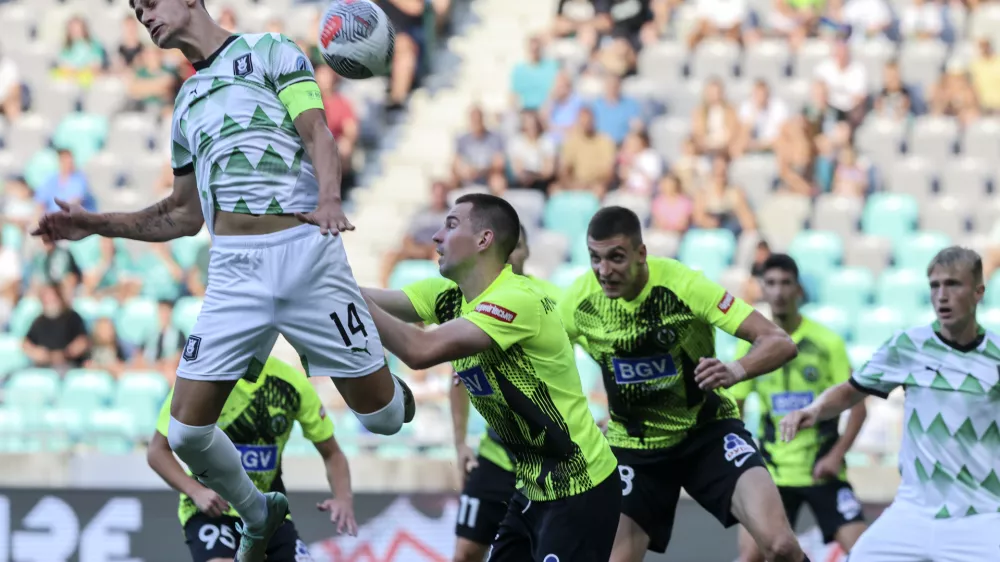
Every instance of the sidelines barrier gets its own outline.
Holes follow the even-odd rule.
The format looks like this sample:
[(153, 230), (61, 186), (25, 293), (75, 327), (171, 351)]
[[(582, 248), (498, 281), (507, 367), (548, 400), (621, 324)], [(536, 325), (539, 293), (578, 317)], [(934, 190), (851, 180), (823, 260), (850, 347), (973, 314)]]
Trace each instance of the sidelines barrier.
[[(0, 489), (0, 562), (179, 562), (190, 559), (176, 516), (177, 495), (170, 492), (97, 491), (44, 489)], [(456, 496), (440, 494), (397, 495), (393, 494), (359, 494), (354, 503), (360, 529), (359, 537), (335, 537), (327, 517), (315, 509), (315, 504), (328, 496), (320, 493), (291, 492), (289, 497), (295, 522), (303, 540), (308, 544), (315, 562), (449, 562), (454, 542), (453, 531), (458, 502)], [(724, 529), (692, 500), (681, 500), (668, 556), (672, 562), (721, 562), (736, 559), (736, 529)], [(822, 545), (809, 514), (804, 514), (799, 527), (808, 530), (800, 537), (815, 562), (843, 562), (838, 550)], [(866, 510), (873, 519), (885, 506), (866, 505)], [(666, 562), (667, 556), (647, 555), (647, 562)], [(208, 530), (199, 534), (209, 541), (219, 537)]]

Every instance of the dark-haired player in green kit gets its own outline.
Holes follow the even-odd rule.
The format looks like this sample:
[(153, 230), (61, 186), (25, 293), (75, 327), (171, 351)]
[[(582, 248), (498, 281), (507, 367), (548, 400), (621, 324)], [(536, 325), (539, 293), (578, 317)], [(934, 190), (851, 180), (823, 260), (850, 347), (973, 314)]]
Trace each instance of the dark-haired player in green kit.
[[(785, 415), (808, 405), (826, 390), (847, 381), (852, 374), (844, 340), (833, 331), (799, 314), (799, 304), (804, 295), (799, 280), (799, 270), (794, 260), (788, 255), (774, 254), (763, 263), (762, 290), (764, 299), (770, 305), (774, 321), (790, 334), (798, 349), (797, 358), (775, 371), (737, 385), (730, 390), (741, 405), (751, 392), (757, 392), (762, 404), (761, 451), (778, 489), (790, 521), (794, 522), (803, 503), (813, 511), (826, 544), (835, 540), (849, 553), (866, 528), (860, 504), (847, 480), (844, 457), (860, 431), (866, 416), (865, 403), (860, 402), (852, 408), (844, 434), (839, 436), (838, 419), (818, 423), (816, 427), (802, 430), (794, 441), (786, 442), (779, 438), (778, 424)], [(746, 531), (740, 530), (740, 562), (764, 562), (764, 557)], [(751, 346), (741, 341), (736, 356), (745, 356)]]
[(407, 319), (441, 325), (429, 332), (399, 321), (380, 308), (370, 292), (366, 295), (385, 347), (412, 368), (423, 368), (451, 361), (473, 404), (514, 459), (516, 487), (489, 553), (490, 562), (607, 562), (611, 555), (622, 496), (613, 453), (594, 421), (583, 392), (572, 346), (564, 330), (554, 302), (531, 280), (515, 273), (507, 263), (518, 242), (521, 227), (515, 210), (502, 198), (476, 193), (459, 198), (434, 238), (440, 254), (440, 271), (458, 290), (404, 291), (410, 312), (404, 303), (394, 302), (395, 311)]
[[(588, 244), (593, 272), (581, 276), (567, 291), (559, 306), (567, 333), (601, 365), (610, 410), (607, 437), (618, 460), (623, 492), (622, 511), (611, 562), (640, 562), (648, 550), (665, 553), (672, 529), (674, 515), (682, 488), (726, 526), (744, 523), (770, 562), (801, 562), (806, 559), (786, 518), (781, 500), (749, 433), (742, 424), (736, 402), (725, 389), (740, 381), (774, 370), (797, 355), (795, 345), (784, 331), (702, 274), (674, 260), (647, 256), (637, 215), (623, 207), (606, 207), (595, 214), (588, 227)], [(715, 358), (715, 327), (753, 343), (752, 351), (738, 362), (724, 363)]]

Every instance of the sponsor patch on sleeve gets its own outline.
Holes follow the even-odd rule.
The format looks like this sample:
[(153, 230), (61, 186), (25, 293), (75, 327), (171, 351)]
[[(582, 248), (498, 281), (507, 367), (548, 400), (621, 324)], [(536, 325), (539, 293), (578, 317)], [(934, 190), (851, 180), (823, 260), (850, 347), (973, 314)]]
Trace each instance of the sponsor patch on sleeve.
[(718, 309), (724, 314), (728, 313), (735, 301), (735, 297), (726, 291), (717, 306)]
[(476, 306), (475, 311), (482, 314), (489, 316), (506, 323), (512, 323), (517, 315), (516, 313), (498, 305), (488, 302), (482, 302)]
[(319, 417), (324, 420), (326, 419), (327, 413), (324, 406), (320, 405), (319, 410)]

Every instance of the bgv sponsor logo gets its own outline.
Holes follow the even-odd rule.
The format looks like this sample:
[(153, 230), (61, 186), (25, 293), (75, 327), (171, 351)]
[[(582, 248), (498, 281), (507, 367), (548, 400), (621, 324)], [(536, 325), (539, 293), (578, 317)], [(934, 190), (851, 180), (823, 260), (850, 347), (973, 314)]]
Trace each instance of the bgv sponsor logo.
[(488, 396), (493, 394), (493, 390), (489, 383), (489, 381), (482, 368), (477, 366), (457, 373), (458, 376), (462, 381), (470, 393), (475, 396)]
[(241, 457), (242, 464), (245, 470), (249, 472), (265, 472), (275, 470), (277, 466), (278, 453), (278, 449), (276, 445), (236, 445)]
[(517, 314), (501, 306), (488, 302), (482, 302), (476, 306), (475, 311), (485, 315), (489, 316), (506, 323), (512, 323), (516, 317)]
[(724, 438), (724, 448), (726, 461), (732, 461), (738, 457), (744, 457), (736, 461), (737, 466), (741, 466), (749, 456), (755, 453), (755, 449), (751, 446), (741, 437), (733, 433), (729, 433)]
[(621, 384), (638, 383), (678, 375), (672, 356), (668, 355), (661, 355), (652, 357), (638, 358), (613, 358), (612, 362), (616, 383)]
[(724, 294), (717, 307), (724, 314), (728, 313), (735, 301), (735, 297), (727, 291)]
[(771, 407), (773, 412), (778, 415), (785, 415), (792, 412), (806, 407), (813, 401), (814, 395), (812, 391), (802, 391), (800, 392), (789, 392), (774, 394), (771, 397)]

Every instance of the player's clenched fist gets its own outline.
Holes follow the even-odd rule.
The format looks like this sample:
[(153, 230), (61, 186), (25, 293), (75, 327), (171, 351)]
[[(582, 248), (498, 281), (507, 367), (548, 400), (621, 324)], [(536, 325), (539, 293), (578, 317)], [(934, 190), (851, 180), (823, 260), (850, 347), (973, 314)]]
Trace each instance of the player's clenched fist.
[(802, 429), (813, 427), (817, 423), (818, 412), (810, 407), (794, 411), (785, 416), (780, 422), (780, 428), (782, 439), (787, 442), (792, 440), (797, 434)]
[(737, 371), (732, 364), (724, 363), (716, 358), (702, 358), (699, 362), (694, 371), (694, 380), (698, 384), (700, 389), (707, 391), (719, 388), (728, 388), (741, 381), (743, 377), (743, 373)]
[(35, 236), (39, 236), (48, 241), (65, 240), (76, 241), (93, 234), (90, 218), (92, 214), (83, 209), (79, 204), (69, 203), (55, 198), (55, 203), (60, 207), (59, 211), (43, 215), (38, 226), (31, 234)]

